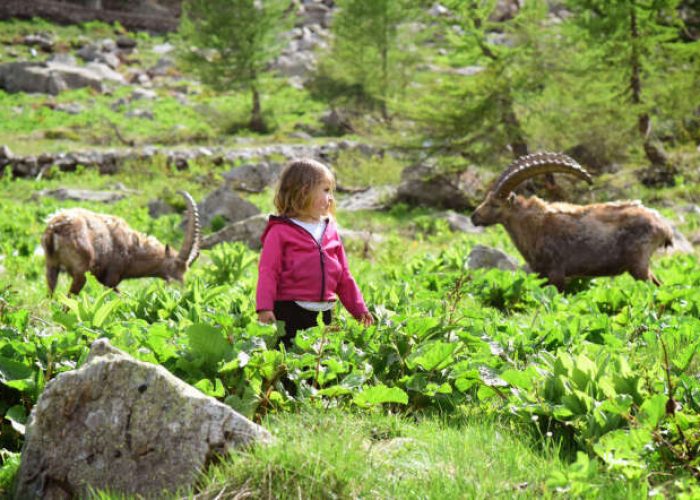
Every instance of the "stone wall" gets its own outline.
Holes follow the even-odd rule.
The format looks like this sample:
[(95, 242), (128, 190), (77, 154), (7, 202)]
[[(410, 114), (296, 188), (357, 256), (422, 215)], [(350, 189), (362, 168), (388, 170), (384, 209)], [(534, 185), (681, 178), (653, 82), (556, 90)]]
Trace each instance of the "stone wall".
[[(0, 5), (0, 19), (40, 17), (61, 24), (74, 24), (96, 20), (108, 23), (118, 22), (128, 29), (161, 32), (173, 31), (177, 28), (179, 9), (174, 7), (168, 8), (153, 1), (135, 0), (102, 0), (102, 9), (89, 8), (77, 3), (46, 0), (34, 0), (30, 2), (23, 0), (1, 0)], [(127, 11), (111, 9), (107, 7), (125, 6), (127, 2), (134, 4), (134, 8)]]

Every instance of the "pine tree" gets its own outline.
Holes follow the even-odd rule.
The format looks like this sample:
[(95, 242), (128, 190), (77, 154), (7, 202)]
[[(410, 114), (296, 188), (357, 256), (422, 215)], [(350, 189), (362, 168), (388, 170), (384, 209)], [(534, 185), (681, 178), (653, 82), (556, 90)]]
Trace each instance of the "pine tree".
[(453, 75), (447, 70), (438, 83), (424, 92), (414, 116), (435, 149), (459, 153), (474, 160), (494, 160), (504, 154), (515, 157), (528, 153), (529, 139), (523, 120), (529, 102), (541, 93), (546, 83), (546, 73), (540, 66), (542, 59), (538, 40), (541, 36), (541, 22), (546, 12), (542, 2), (528, 2), (513, 19), (503, 22), (490, 21), (496, 5), (491, 1), (470, 1), (452, 0), (444, 2), (451, 10), (453, 15), (448, 18), (446, 29), (451, 64), (473, 69), (469, 76)]
[(264, 132), (267, 128), (263, 118), (260, 96), (260, 78), (269, 63), (281, 50), (281, 32), (289, 26), (284, 14), (290, 2), (283, 0), (184, 0), (179, 33), (188, 48), (183, 54), (183, 62), (207, 84), (218, 90), (242, 90), (251, 92), (251, 116), (249, 125), (252, 131)]
[(339, 0), (332, 26), (333, 41), (330, 50), (321, 61), (315, 84), (316, 92), (335, 104), (339, 102), (347, 106), (358, 108), (378, 108), (383, 118), (389, 119), (389, 104), (405, 87), (410, 80), (412, 66), (415, 62), (416, 55), (407, 49), (410, 44), (402, 28), (417, 15), (416, 2), (411, 0)]
[(692, 85), (697, 82), (699, 43), (683, 41), (684, 27), (678, 17), (678, 0), (568, 0), (567, 5), (573, 14), (565, 26), (567, 35), (586, 43), (580, 47), (596, 57), (582, 57), (577, 60), (576, 74), (584, 76), (579, 85), (591, 80), (615, 82), (617, 95), (610, 103), (611, 107), (627, 108), (637, 134), (643, 150), (654, 171), (661, 174), (661, 181), (671, 184), (675, 172), (662, 145), (652, 126), (653, 118), (657, 116), (667, 122), (677, 121), (682, 116), (688, 116), (688, 104), (677, 101), (678, 96), (693, 95)]

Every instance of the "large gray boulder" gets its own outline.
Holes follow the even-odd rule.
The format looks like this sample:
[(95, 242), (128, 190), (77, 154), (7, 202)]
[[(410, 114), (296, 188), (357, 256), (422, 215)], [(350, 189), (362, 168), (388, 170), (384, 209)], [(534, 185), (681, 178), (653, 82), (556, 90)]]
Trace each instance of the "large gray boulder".
[(262, 245), (260, 240), (268, 221), (268, 215), (264, 214), (257, 214), (242, 220), (227, 225), (218, 231), (205, 237), (200, 244), (200, 249), (208, 249), (222, 242), (241, 242), (245, 243), (252, 249), (260, 249)]
[(509, 270), (513, 271), (518, 269), (517, 260), (498, 249), (478, 244), (473, 247), (468, 257), (467, 262), (469, 269), (488, 269), (495, 268), (503, 270)]
[(65, 90), (86, 87), (90, 87), (100, 92), (103, 92), (103, 81), (109, 81), (123, 85), (125, 81), (122, 76), (105, 65), (93, 63), (86, 67), (82, 67), (56, 62), (46, 62), (42, 63), (30, 62), (12, 62), (0, 65), (0, 88), (10, 92), (42, 93), (56, 95)]
[(232, 189), (256, 193), (260, 192), (276, 183), (284, 167), (282, 164), (274, 162), (262, 162), (255, 164), (251, 163), (234, 168), (223, 174), (228, 186)]
[(15, 499), (87, 497), (89, 488), (108, 489), (123, 494), (161, 497), (178, 489), (192, 485), (209, 460), (234, 448), (272, 439), (268, 432), (228, 407), (175, 377), (162, 367), (139, 361), (110, 345), (105, 338), (93, 342), (87, 362), (81, 368), (61, 374), (49, 382), (32, 411), (27, 428), (15, 490)]
[(410, 205), (419, 205), (437, 208), (450, 209), (459, 211), (472, 210), (477, 206), (483, 197), (483, 188), (482, 183), (477, 174), (471, 170), (467, 170), (460, 172), (452, 172), (442, 171), (431, 165), (420, 163), (405, 169), (402, 173), (402, 179), (397, 192), (396, 201), (406, 203)]
[(344, 211), (377, 210), (382, 210), (388, 208), (396, 196), (397, 188), (394, 186), (381, 186), (371, 187), (366, 190), (338, 200), (338, 208)]
[(199, 205), (200, 222), (203, 227), (207, 227), (216, 216), (222, 217), (228, 223), (237, 222), (260, 213), (260, 211), (255, 205), (241, 197), (227, 186), (222, 186), (209, 194)]

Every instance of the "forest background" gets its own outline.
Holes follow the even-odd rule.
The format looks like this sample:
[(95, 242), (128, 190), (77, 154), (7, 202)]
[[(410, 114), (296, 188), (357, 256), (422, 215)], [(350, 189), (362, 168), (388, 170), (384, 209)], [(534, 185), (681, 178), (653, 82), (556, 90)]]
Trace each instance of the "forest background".
[[(697, 336), (700, 319), (700, 278), (694, 249), (654, 260), (661, 287), (623, 277), (575, 280), (563, 295), (526, 270), (471, 269), (468, 256), (477, 245), (488, 245), (521, 259), (501, 227), (463, 234), (450, 225), (446, 207), (467, 216), (487, 191), (490, 181), (515, 157), (541, 150), (567, 152), (596, 177), (591, 189), (557, 177), (527, 184), (523, 192), (580, 203), (636, 198), (659, 210), (691, 244), (699, 241), (700, 115), (700, 6), (697, 1), (661, 0), (491, 2), (379, 0), (315, 1), (333, 11), (325, 41), (315, 46), (313, 68), (300, 79), (280, 75), (277, 65), (304, 1), (188, 0), (182, 4), (143, 2), (149, 14), (177, 20), (170, 31), (131, 31), (127, 22), (58, 24), (42, 18), (1, 20), (2, 64), (44, 57), (28, 37), (48, 34), (57, 52), (70, 52), (90, 42), (121, 36), (137, 41), (138, 53), (119, 69), (157, 65), (156, 47), (171, 45), (175, 56), (163, 75), (144, 85), (155, 94), (145, 107), (131, 97), (140, 80), (99, 90), (83, 88), (50, 95), (0, 90), (0, 141), (6, 166), (0, 182), (0, 347), (2, 486), (8, 492), (19, 463), (27, 418), (48, 380), (83, 364), (91, 341), (102, 336), (139, 359), (156, 363), (280, 435), (276, 444), (233, 456), (205, 471), (190, 495), (317, 496), (448, 497), (507, 495), (644, 497), (696, 495), (700, 447)], [(280, 353), (275, 328), (256, 324), (253, 303), (257, 253), (242, 243), (223, 243), (204, 251), (182, 287), (153, 280), (132, 280), (117, 295), (91, 280), (79, 297), (47, 296), (38, 244), (47, 214), (77, 204), (124, 217), (135, 228), (177, 244), (183, 207), (175, 192), (184, 187), (200, 201), (233, 170), (260, 158), (216, 162), (217, 155), (199, 155), (182, 165), (163, 154), (127, 161), (107, 177), (86, 163), (68, 171), (53, 163), (28, 178), (12, 168), (28, 158), (73, 151), (104, 151), (159, 147), (233, 151), (284, 143), (322, 148), (345, 141), (352, 145), (326, 158), (338, 177), (340, 201), (366, 189), (401, 185), (418, 166), (424, 192), (447, 179), (459, 179), (459, 204), (414, 195), (381, 200), (383, 208), (338, 212), (341, 226), (365, 234), (347, 241), (353, 270), (378, 322), (364, 329), (341, 312), (330, 331), (319, 327), (300, 337), (293, 351)], [(36, 194), (62, 187), (110, 190), (117, 182), (130, 196), (114, 203), (72, 202)], [(271, 187), (242, 195), (264, 212), (271, 212)], [(148, 211), (154, 198), (172, 209), (158, 218)], [(228, 223), (214, 216), (203, 230), (210, 236)], [(298, 395), (290, 395), (279, 381), (287, 374), (298, 385)]]

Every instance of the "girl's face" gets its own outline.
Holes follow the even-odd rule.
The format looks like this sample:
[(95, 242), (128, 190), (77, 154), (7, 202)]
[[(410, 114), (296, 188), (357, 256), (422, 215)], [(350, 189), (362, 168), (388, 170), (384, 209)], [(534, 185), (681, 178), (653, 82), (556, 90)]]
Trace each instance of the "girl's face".
[(330, 180), (324, 179), (321, 183), (314, 188), (311, 193), (311, 202), (308, 211), (306, 215), (316, 220), (320, 219), (328, 214), (333, 198), (332, 185)]

